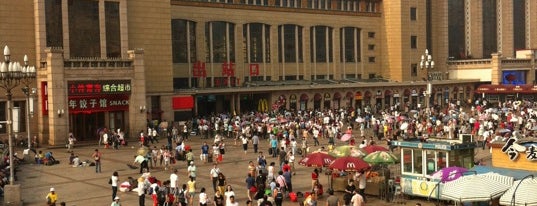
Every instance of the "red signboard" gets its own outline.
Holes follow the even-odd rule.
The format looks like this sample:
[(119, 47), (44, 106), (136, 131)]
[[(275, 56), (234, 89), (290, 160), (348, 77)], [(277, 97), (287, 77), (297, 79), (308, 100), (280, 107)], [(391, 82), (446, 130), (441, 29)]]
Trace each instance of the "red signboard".
[(193, 73), (192, 71), (193, 77), (206, 77), (206, 70), (205, 63), (203, 62), (198, 61), (193, 64)]
[(174, 110), (185, 109), (192, 109), (194, 106), (194, 98), (191, 96), (183, 96), (179, 97), (173, 97), (172, 100), (172, 107)]
[(130, 94), (132, 89), (132, 84), (131, 86), (130, 80), (104, 80), (100, 81), (97, 80), (93, 81), (68, 81), (68, 96), (80, 96), (110, 94)]
[(129, 95), (96, 95), (94, 96), (69, 96), (68, 103), (69, 113), (92, 113), (97, 112), (116, 111), (121, 110), (125, 111), (129, 109)]
[(42, 114), (44, 115), (48, 115), (48, 85), (46, 81), (42, 81), (44, 82), (41, 82), (41, 89), (42, 109)]
[(259, 74), (259, 64), (251, 64), (249, 65), (250, 69), (249, 67), (250, 71), (250, 76), (258, 76)]
[(233, 77), (234, 75), (234, 68), (233, 68), (235, 64), (231, 62), (224, 62), (222, 65), (222, 75), (228, 77)]

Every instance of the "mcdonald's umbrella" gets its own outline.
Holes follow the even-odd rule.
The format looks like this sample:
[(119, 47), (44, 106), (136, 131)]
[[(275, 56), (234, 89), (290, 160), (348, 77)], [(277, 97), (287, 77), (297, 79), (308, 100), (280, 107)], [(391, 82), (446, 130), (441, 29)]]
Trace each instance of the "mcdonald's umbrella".
[(372, 164), (394, 164), (398, 162), (399, 162), (399, 160), (394, 154), (384, 151), (377, 151), (366, 155), (363, 159), (364, 161), (369, 163)]
[(534, 192), (537, 191), (537, 178), (532, 178), (530, 179), (525, 179), (519, 180), (514, 182), (513, 186), (502, 195), (500, 199), (500, 204), (505, 205), (512, 205), (537, 206), (537, 197)]
[(352, 172), (355, 171), (365, 170), (370, 168), (370, 166), (368, 163), (361, 159), (356, 157), (342, 157), (334, 160), (329, 166), (330, 169), (336, 169), (342, 171)]
[(329, 165), (335, 158), (329, 155), (328, 153), (324, 152), (315, 152), (308, 154), (306, 157), (299, 161), (299, 164), (302, 165), (309, 167), (325, 167)]
[(331, 151), (328, 154), (335, 157), (343, 157), (347, 156), (356, 157), (362, 157), (368, 154), (366, 152), (362, 150), (350, 145), (342, 145), (344, 146), (339, 146), (335, 148)]
[(366, 152), (370, 154), (371, 153), (378, 151), (390, 151), (386, 148), (381, 146), (375, 145), (370, 145), (368, 146), (367, 146), (363, 148)]
[(486, 174), (471, 175), (463, 176), (453, 181), (445, 183), (442, 191), (441, 192), (441, 197), (446, 199), (451, 200), (458, 202), (467, 202), (490, 201), (501, 196), (505, 192), (513, 185), (513, 177), (506, 176), (495, 173), (484, 173)]

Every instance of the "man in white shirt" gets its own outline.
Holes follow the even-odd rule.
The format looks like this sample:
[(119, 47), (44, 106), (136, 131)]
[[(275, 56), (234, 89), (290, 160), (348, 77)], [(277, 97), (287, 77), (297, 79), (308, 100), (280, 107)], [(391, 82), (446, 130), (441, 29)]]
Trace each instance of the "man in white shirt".
[(220, 174), (220, 169), (218, 168), (216, 163), (214, 163), (213, 166), (214, 166), (210, 171), (210, 176), (212, 181), (213, 187), (214, 192), (216, 192), (216, 185), (218, 177), (219, 172)]
[(353, 206), (365, 206), (365, 202), (363, 198), (359, 193), (355, 191), (354, 194), (351, 199), (351, 202)]
[(179, 183), (178, 179), (178, 175), (177, 174), (178, 170), (176, 169), (175, 168), (170, 176), (170, 185), (171, 191), (174, 195), (177, 190), (177, 187)]

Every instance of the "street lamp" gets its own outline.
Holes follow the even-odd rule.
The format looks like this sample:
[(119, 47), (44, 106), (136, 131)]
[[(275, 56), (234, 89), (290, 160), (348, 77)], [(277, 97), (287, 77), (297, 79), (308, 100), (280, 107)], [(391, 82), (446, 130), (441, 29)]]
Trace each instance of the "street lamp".
[(26, 54), (24, 57), (24, 66), (22, 67), (22, 71), (24, 78), (21, 79), (21, 83), (25, 86), (22, 89), (22, 90), (26, 97), (26, 103), (25, 107), (26, 115), (26, 122), (27, 139), (27, 144), (29, 151), (31, 148), (31, 143), (30, 122), (30, 118), (34, 111), (33, 110), (33, 96), (36, 92), (36, 88), (31, 88), (29, 87), (31, 83), (32, 83), (36, 76), (36, 71), (34, 66), (29, 66), (28, 56)]
[(431, 79), (431, 77), (429, 74), (429, 70), (435, 69), (434, 68), (435, 64), (433, 60), (432, 59), (432, 55), (430, 55), (428, 49), (426, 49), (424, 55), (421, 55), (420, 68), (420, 69), (425, 70), (426, 70), (427, 80), (426, 78), (427, 84), (427, 90), (426, 90), (424, 95), (426, 99), (425, 101), (426, 107), (426, 111), (428, 111), (430, 106), (430, 99), (432, 92), (432, 84), (430, 83)]
[[(0, 62), (0, 87), (6, 91), (7, 103), (7, 118), (6, 122), (7, 126), (8, 141), (9, 151), (10, 175), (9, 181), (10, 185), (14, 185), (14, 180), (13, 143), (13, 139), (12, 135), (13, 131), (12, 112), (12, 95), (11, 90), (19, 85), (21, 81), (30, 81), (33, 79), (35, 79), (36, 73), (35, 67), (22, 67), (19, 62), (10, 62), (10, 51), (7, 45), (4, 49), (4, 62)], [(25, 57), (25, 61), (27, 61), (27, 57)]]

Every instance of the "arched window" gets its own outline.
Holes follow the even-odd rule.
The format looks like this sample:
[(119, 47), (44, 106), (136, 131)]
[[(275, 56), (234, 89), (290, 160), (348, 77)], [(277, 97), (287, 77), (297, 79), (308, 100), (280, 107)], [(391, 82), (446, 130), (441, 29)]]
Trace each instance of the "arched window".
[(233, 23), (218, 21), (214, 22), (208, 22), (205, 24), (206, 44), (207, 50), (206, 62), (235, 62), (235, 43), (234, 32), (235, 26)]
[(251, 23), (249, 24), (244, 24), (243, 29), (243, 38), (245, 42), (246, 49), (244, 51), (246, 52), (245, 57), (245, 63), (257, 63), (270, 62), (270, 25), (258, 23)]
[(333, 62), (333, 51), (332, 36), (333, 30), (331, 27), (323, 26), (315, 26), (310, 28), (310, 41), (311, 49), (310, 53), (312, 62)]
[(196, 61), (196, 34), (195, 30), (196, 26), (196, 22), (191, 21), (182, 19), (172, 19), (172, 55), (173, 63), (190, 63)]
[(360, 43), (361, 35), (361, 30), (360, 28), (350, 27), (345, 27), (340, 29), (340, 50), (341, 62), (361, 62), (361, 41)]
[(280, 25), (278, 28), (278, 46), (279, 62), (303, 62), (302, 41), (302, 27), (297, 25), (285, 24), (287, 25)]

